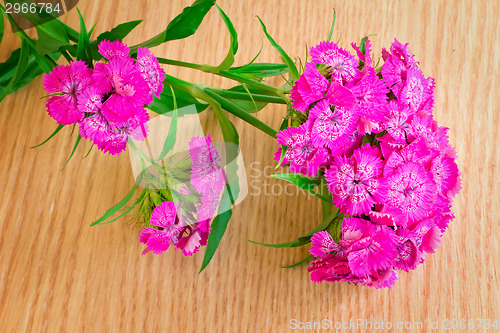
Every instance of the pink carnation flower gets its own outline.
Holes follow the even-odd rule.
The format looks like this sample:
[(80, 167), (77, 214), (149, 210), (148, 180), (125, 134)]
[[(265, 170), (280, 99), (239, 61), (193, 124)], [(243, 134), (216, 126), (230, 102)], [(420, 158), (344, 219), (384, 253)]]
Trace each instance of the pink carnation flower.
[(104, 40), (99, 43), (98, 48), (98, 52), (106, 59), (110, 60), (116, 57), (125, 58), (123, 57), (128, 57), (129, 53), (129, 49), (125, 44), (118, 40), (114, 41)]
[(50, 116), (62, 125), (74, 124), (83, 119), (84, 115), (78, 108), (77, 99), (84, 89), (89, 85), (91, 77), (91, 71), (83, 61), (72, 62), (68, 65), (61, 65), (54, 68), (49, 74), (44, 76), (43, 83), (45, 89), (49, 94), (59, 94), (51, 97), (47, 100), (47, 109)]
[(103, 114), (109, 121), (114, 122), (124, 121), (131, 117), (137, 112), (137, 108), (141, 108), (151, 102), (151, 92), (147, 83), (138, 71), (135, 69), (133, 60), (130, 58), (113, 57), (108, 64), (97, 63), (93, 72), (93, 83), (99, 89), (110, 96), (103, 103), (101, 110)]
[(336, 81), (340, 83), (347, 82), (356, 76), (357, 68), (357, 62), (354, 56), (346, 50), (339, 47), (336, 43), (329, 41), (324, 41), (316, 46), (311, 48), (310, 52), (311, 60), (314, 63), (329, 65), (330, 67), (332, 81)]
[(380, 150), (367, 144), (353, 153), (352, 157), (348, 158), (344, 157), (336, 157), (331, 166), (325, 173), (326, 178), (330, 192), (332, 193), (333, 203), (343, 212), (350, 215), (356, 215), (367, 214), (376, 203), (381, 203), (385, 198), (385, 187), (382, 178), (382, 162)]
[(165, 78), (165, 72), (160, 66), (157, 58), (150, 52), (148, 48), (143, 47), (139, 47), (138, 49), (136, 67), (148, 84), (151, 90), (152, 94), (159, 98), (161, 93), (163, 89), (163, 83), (162, 83)]
[(328, 80), (319, 72), (314, 64), (310, 63), (306, 63), (305, 70), (304, 72), (294, 84), (290, 91), (290, 97), (293, 102), (293, 107), (297, 110), (304, 112), (308, 110), (311, 104), (323, 98), (328, 88)]
[(193, 137), (189, 144), (189, 151), (192, 162), (191, 179), (191, 183), (198, 193), (204, 194), (209, 193), (220, 194), (224, 186), (226, 180), (224, 171), (218, 163), (221, 160), (217, 151), (211, 140), (210, 136), (205, 137)]
[(159, 229), (147, 227), (142, 230), (139, 237), (139, 241), (147, 246), (143, 253), (144, 254), (151, 251), (156, 254), (160, 254), (168, 249), (171, 244), (175, 246), (178, 242), (178, 237), (184, 227), (180, 210), (180, 205), (169, 201), (165, 201), (154, 209), (152, 213), (150, 223), (155, 226), (159, 227)]
[(347, 146), (356, 127), (358, 117), (352, 110), (340, 107), (333, 107), (325, 100), (321, 100), (311, 110), (309, 116), (309, 120), (312, 121), (312, 142), (315, 147), (326, 147), (330, 149), (334, 155)]
[[(277, 135), (277, 144), (284, 145), (288, 147), (284, 157), (284, 163), (290, 163), (290, 170), (293, 172), (300, 173), (307, 176), (314, 177), (317, 173), (320, 167), (326, 166), (329, 162), (329, 153), (327, 149), (322, 147), (317, 147), (313, 145), (311, 129), (312, 125), (311, 121), (308, 121), (299, 127), (289, 127), (281, 131)], [(275, 157), (275, 159), (279, 160), (281, 153), (281, 147)]]
[(329, 252), (336, 251), (340, 250), (340, 245), (336, 244), (330, 234), (326, 231), (322, 231), (314, 234), (311, 238), (311, 247), (309, 251), (312, 255), (316, 257), (320, 257), (324, 255)]
[(387, 201), (385, 207), (388, 212), (395, 214), (402, 214), (407, 217), (410, 223), (424, 218), (432, 211), (435, 200), (436, 189), (436, 185), (432, 178), (432, 174), (421, 165), (411, 161), (405, 163), (397, 168), (392, 175), (388, 177), (387, 182), (388, 190)]

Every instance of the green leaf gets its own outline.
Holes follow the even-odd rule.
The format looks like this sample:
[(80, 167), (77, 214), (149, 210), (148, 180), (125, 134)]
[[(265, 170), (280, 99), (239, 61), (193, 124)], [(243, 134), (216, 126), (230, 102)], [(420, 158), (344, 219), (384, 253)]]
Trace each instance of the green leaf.
[(229, 69), (234, 62), (234, 57), (237, 52), (238, 48), (237, 33), (235, 29), (233, 24), (229, 18), (217, 4), (216, 6), (230, 34), (230, 47), (228, 51), (227, 55), (220, 65), (213, 69), (214, 72), (217, 72)]
[(255, 63), (251, 64), (237, 67), (232, 67), (226, 71), (238, 74), (251, 78), (260, 79), (266, 77), (277, 76), (282, 75), (290, 71), (286, 64), (264, 63)]
[(3, 13), (0, 13), (0, 44), (3, 38), (4, 32), (4, 18)]
[[(229, 112), (252, 125), (267, 134), (273, 137), (276, 137), (277, 131), (260, 120), (261, 119), (256, 118), (245, 110), (241, 108), (237, 105), (213, 91), (208, 88), (204, 90), (205, 93), (215, 99), (223, 109)], [(219, 120), (222, 129), (224, 134), (224, 129), (222, 126), (226, 126), (226, 130), (230, 129), (231, 133), (237, 133), (235, 128), (233, 124), (229, 122), (226, 115), (221, 111), (220, 111), (225, 119), (221, 119), (225, 122), (223, 123)], [(238, 144), (238, 142), (230, 141), (225, 139), (226, 142), (232, 142)], [(218, 112), (216, 109), (216, 113)]]
[(29, 60), (30, 54), (29, 47), (26, 41), (22, 39), (22, 42), (16, 69), (15, 72), (4, 89), (0, 94), (0, 101), (2, 101), (5, 97), (7, 95), (11, 92), (12, 88), (17, 81), (22, 78), (23, 75), (26, 70)]
[(298, 262), (291, 265), (285, 266), (280, 267), (283, 268), (291, 268), (299, 266), (305, 263), (307, 263), (314, 259), (314, 256), (310, 254), (308, 256)]
[(211, 224), (211, 230), (209, 234), (205, 253), (200, 271), (200, 273), (204, 270), (209, 263), (213, 257), (227, 228), (227, 225), (232, 215), (231, 204), (231, 195), (229, 187), (227, 186), (222, 198), (219, 207), (219, 212), (222, 212), (214, 218)]
[(275, 41), (269, 34), (266, 27), (260, 18), (258, 17), (259, 20), (261, 24), (263, 30), (272, 46), (276, 49), (289, 69), (292, 76), (295, 81), (299, 78), (299, 74), (297, 68), (295, 64), (285, 51), (283, 50), (281, 46), (276, 43)]
[(161, 94), (159, 99), (155, 98), (154, 102), (149, 105), (148, 108), (153, 111), (159, 114), (165, 114), (170, 112), (174, 110), (174, 103), (173, 96), (175, 93), (175, 97), (177, 104), (177, 108), (180, 109), (189, 106), (194, 105), (198, 113), (204, 111), (209, 105), (205, 103), (202, 103), (197, 99), (190, 94), (180, 89), (172, 87), (174, 94), (172, 92), (170, 89), (166, 89), (167, 84), (165, 84), (165, 88)]
[(275, 244), (260, 243), (248, 240), (252, 243), (268, 247), (276, 248), (299, 247), (304, 245), (310, 242), (312, 235), (316, 233), (327, 229), (334, 221), (338, 219), (338, 209), (331, 214), (327, 217), (317, 226), (304, 235), (300, 237), (293, 241)]
[(54, 131), (46, 140), (39, 144), (31, 147), (29, 148), (36, 148), (40, 146), (41, 146), (47, 142), (59, 132), (59, 131), (65, 126), (60, 124)]
[(38, 34), (38, 38), (36, 42), (36, 50), (40, 55), (44, 55), (58, 51), (61, 46), (69, 45), (69, 38), (65, 28), (61, 25), (63, 25), (58, 19), (54, 19), (48, 22), (35, 26)]
[(319, 185), (321, 181), (318, 179), (312, 179), (300, 174), (290, 173), (292, 174), (275, 174), (271, 177), (288, 181), (300, 188), (308, 191), (312, 194), (324, 201), (331, 202), (328, 198), (312, 190)]
[(330, 41), (331, 41), (331, 39), (333, 34), (336, 18), (336, 11), (334, 8), (334, 13), (332, 22), (329, 34), (327, 40)]
[(143, 21), (141, 20), (137, 20), (133, 21), (127, 22), (118, 25), (109, 31), (104, 32), (99, 35), (96, 40), (92, 41), (91, 42), (92, 55), (94, 60), (99, 60), (103, 57), (98, 53), (98, 45), (102, 40), (117, 41), (115, 40), (121, 41), (136, 27)]
[(132, 53), (136, 51), (138, 47), (146, 47), (150, 48), (172, 40), (182, 39), (192, 35), (195, 33), (205, 16), (215, 3), (215, 0), (197, 0), (192, 5), (187, 7), (176, 17), (170, 22), (164, 31), (152, 38), (131, 48)]
[(169, 131), (163, 145), (162, 151), (157, 159), (157, 160), (161, 160), (164, 159), (167, 154), (172, 150), (174, 146), (176, 141), (177, 127), (177, 123), (178, 113), (177, 109), (174, 109)]
[(62, 171), (69, 162), (74, 154), (80, 142), (82, 137), (81, 137), (79, 133), (78, 135), (74, 145), (71, 153), (68, 159), (64, 165), (61, 171)]
[(104, 40), (114, 41), (118, 40), (119, 41), (123, 40), (126, 36), (142, 22), (142, 20), (135, 20), (124, 23), (118, 25), (109, 31), (104, 32), (99, 35), (94, 43), (99, 43)]
[(77, 10), (80, 21), (80, 32), (77, 49), (77, 59), (85, 61), (88, 66), (92, 68), (93, 67), (92, 60), (92, 52), (90, 46), (90, 39), (86, 27), (85, 22), (80, 12), (77, 7)]
[(91, 224), (91, 226), (97, 225), (101, 224), (117, 212), (129, 202), (139, 187), (138, 187), (137, 183), (140, 183), (142, 179), (142, 175), (139, 179), (133, 186), (129, 192), (125, 197), (112, 207), (105, 212), (103, 216)]

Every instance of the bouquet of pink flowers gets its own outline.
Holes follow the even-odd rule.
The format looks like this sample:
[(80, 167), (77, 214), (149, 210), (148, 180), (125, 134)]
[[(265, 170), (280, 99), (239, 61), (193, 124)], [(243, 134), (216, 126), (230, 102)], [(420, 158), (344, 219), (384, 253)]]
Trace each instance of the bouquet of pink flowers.
[[(456, 154), (447, 137), (447, 128), (438, 126), (432, 115), (435, 97), (434, 79), (424, 76), (408, 46), (395, 40), (389, 50), (381, 49), (382, 64), (374, 63), (370, 40), (366, 37), (350, 51), (331, 41), (333, 27), (327, 40), (310, 49), (308, 62), (299, 67), (269, 34), (261, 20), (262, 27), (268, 39), (284, 60), (284, 64), (251, 62), (243, 66), (233, 67), (238, 46), (236, 29), (221, 8), (217, 8), (229, 32), (231, 41), (227, 56), (218, 66), (203, 65), (156, 57), (148, 49), (170, 40), (184, 38), (194, 33), (205, 15), (214, 4), (214, 0), (197, 0), (169, 23), (165, 31), (141, 44), (129, 47), (121, 41), (139, 22), (126, 22), (92, 40), (81, 17), (80, 33), (55, 20), (67, 37), (67, 42), (49, 43), (43, 54), (37, 54), (31, 39), (24, 34), (21, 55), (36, 56), (38, 67), (26, 77), (30, 79), (44, 71), (48, 113), (59, 125), (49, 139), (67, 125), (79, 127), (71, 158), (82, 137), (88, 139), (104, 153), (118, 154), (130, 147), (131, 159), (135, 159), (139, 166), (134, 185), (128, 194), (92, 224), (109, 223), (133, 213), (132, 221), (142, 227), (137, 239), (146, 246), (143, 253), (161, 254), (172, 246), (189, 257), (206, 245), (202, 269), (211, 261), (231, 217), (232, 208), (242, 196), (238, 144), (238, 132), (227, 116), (227, 111), (276, 139), (277, 151), (275, 156), (278, 166), (289, 166), (290, 173), (273, 175), (311, 193), (322, 201), (323, 221), (308, 233), (291, 242), (261, 245), (276, 247), (295, 247), (310, 244), (310, 255), (295, 265), (311, 261), (308, 271), (314, 282), (351, 282), (379, 288), (392, 286), (399, 277), (399, 271), (412, 271), (436, 250), (453, 216), (451, 210), (453, 198), (460, 190), (460, 172), (456, 163)], [(223, 148), (212, 141), (209, 134), (199, 133), (179, 140), (179, 133), (191, 131), (179, 128), (181, 118), (202, 112), (210, 106), (214, 111), (224, 139)], [(160, 64), (191, 68), (234, 80), (237, 84), (228, 90), (184, 81), (166, 74)], [(253, 116), (270, 102), (285, 105), (286, 110), (279, 132)], [(27, 82), (19, 80), (24, 70), (17, 68), (11, 82), (1, 97)], [(265, 77), (290, 75), (280, 88), (266, 84)], [(158, 153), (149, 139), (164, 132)], [(156, 119), (168, 119), (168, 125), (153, 125)], [(55, 62), (62, 55), (69, 65), (59, 65)], [(145, 144), (144, 152), (138, 146), (138, 141)], [(174, 148), (183, 144), (187, 145), (184, 150)], [(152, 118), (148, 109), (159, 115)]]

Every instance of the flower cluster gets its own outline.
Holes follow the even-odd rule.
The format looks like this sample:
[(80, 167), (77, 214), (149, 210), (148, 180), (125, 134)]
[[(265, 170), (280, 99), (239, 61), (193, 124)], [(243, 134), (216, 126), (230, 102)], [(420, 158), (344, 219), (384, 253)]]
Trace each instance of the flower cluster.
[[(170, 201), (165, 201), (155, 208), (151, 215), (150, 224), (156, 227), (146, 227), (140, 232), (139, 242), (146, 244), (145, 254), (151, 251), (156, 254), (164, 253), (171, 245), (181, 250), (185, 256), (191, 256), (202, 246), (206, 245), (210, 228), (210, 223), (217, 211), (220, 199), (226, 180), (225, 172), (218, 163), (220, 159), (219, 155), (209, 136), (205, 137), (193, 137), (189, 144), (189, 152), (192, 163), (190, 174), (190, 184), (183, 184), (183, 195), (195, 194), (197, 198), (194, 208), (183, 207), (188, 202), (177, 203)], [(191, 191), (187, 186), (191, 184)]]
[(434, 100), (434, 80), (424, 76), (408, 47), (395, 40), (389, 50), (382, 50), (383, 65), (378, 69), (372, 65), (370, 40), (359, 47), (352, 44), (358, 58), (333, 42), (325, 41), (310, 50), (311, 62), (306, 64), (304, 72), (290, 90), (294, 109), (305, 114), (307, 120), (297, 127), (289, 127), (279, 132), (277, 142), (280, 146), (276, 159), (281, 155), (282, 146), (287, 147), (283, 161), (290, 164), (291, 171), (310, 177), (325, 177), (334, 205), (345, 215), (339, 235), (332, 235), (326, 230), (312, 236), (311, 254), (320, 258), (314, 261), (309, 269), (313, 281), (345, 281), (377, 287), (390, 287), (398, 277), (397, 270), (409, 271), (424, 261), (425, 257), (439, 246), (443, 234), (453, 216), (451, 208), (453, 198), (460, 190), (460, 173), (455, 161), (456, 155), (448, 140), (446, 128), (438, 126), (432, 115)]
[(111, 42), (104, 39), (98, 46), (98, 51), (106, 62), (95, 62), (94, 68), (90, 68), (82, 61), (71, 62), (67, 65), (59, 65), (44, 77), (43, 84), (50, 96), (47, 101), (47, 108), (49, 115), (62, 125), (78, 124), (81, 137), (89, 139), (101, 150), (112, 155), (117, 154), (126, 149), (126, 144), (129, 137), (140, 140), (146, 136), (147, 132), (145, 124), (150, 118), (144, 107), (152, 102), (154, 93), (158, 98), (162, 90), (165, 73), (160, 67), (158, 61), (147, 48), (138, 48), (136, 61), (130, 57), (128, 47), (120, 41)]

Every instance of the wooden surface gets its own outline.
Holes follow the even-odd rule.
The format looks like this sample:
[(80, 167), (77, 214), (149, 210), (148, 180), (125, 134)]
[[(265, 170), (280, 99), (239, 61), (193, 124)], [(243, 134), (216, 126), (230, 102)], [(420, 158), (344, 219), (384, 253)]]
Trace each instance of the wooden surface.
[[(202, 252), (189, 259), (174, 250), (160, 256), (142, 255), (143, 246), (137, 242), (138, 231), (120, 221), (106, 226), (90, 227), (90, 223), (125, 195), (133, 182), (128, 156), (108, 157), (94, 150), (88, 158), (83, 159), (89, 145), (83, 145), (64, 171), (60, 171), (73, 145), (69, 129), (64, 130), (42, 148), (29, 149), (49, 135), (57, 125), (45, 112), (40, 78), (0, 103), (0, 332), (290, 332), (292, 319), (302, 322), (330, 319), (334, 322), (365, 319), (375, 322), (424, 322), (424, 331), (447, 331), (428, 329), (429, 322), (448, 319), (500, 319), (499, 268), (499, 191), (500, 183), (499, 134), (500, 50), (499, 1), (385, 1), (228, 0), (219, 2), (239, 31), (240, 47), (237, 64), (247, 63), (264, 45), (260, 61), (279, 61), (278, 56), (266, 40), (255, 16), (260, 15), (270, 32), (289, 54), (304, 58), (306, 46), (311, 46), (327, 37), (333, 6), (337, 11), (336, 35), (344, 47), (368, 34), (378, 34), (372, 40), (376, 51), (389, 46), (394, 37), (410, 44), (425, 73), (437, 79), (437, 99), (435, 115), (440, 124), (451, 128), (450, 139), (457, 149), (459, 166), (463, 173), (463, 189), (452, 207), (456, 217), (437, 252), (415, 271), (404, 275), (391, 290), (379, 290), (345, 284), (311, 284), (305, 266), (289, 270), (279, 268), (303, 258), (308, 249), (271, 249), (248, 243), (247, 239), (265, 242), (279, 242), (291, 240), (312, 228), (320, 219), (319, 202), (302, 194), (288, 196), (250, 195), (236, 209), (220, 248), (209, 267), (199, 276)], [(89, 26), (97, 22), (96, 32), (104, 31), (122, 22), (141, 18), (146, 20), (125, 40), (131, 45), (157, 34), (189, 1), (82, 1), (79, 7)], [(216, 10), (212, 10), (196, 35), (185, 40), (170, 42), (154, 49), (158, 56), (194, 62), (216, 64), (222, 60), (229, 44), (228, 35)], [(275, 149), (274, 140), (232, 117), (238, 130), (249, 177), (255, 191), (279, 183), (260, 173), (269, 170)], [(227, 88), (230, 82), (189, 70), (165, 67), (170, 74)], [(277, 128), (284, 110), (281, 106), (269, 106), (258, 117)], [(0, 61), (4, 61), (13, 49), (19, 46), (17, 38), (8, 32), (1, 46)], [(203, 116), (204, 128), (220, 139), (212, 111)], [(78, 29), (77, 14), (73, 11), (64, 17), (65, 22)], [(418, 332), (417, 328), (397, 331)], [(368, 331), (360, 328), (345, 331)]]

